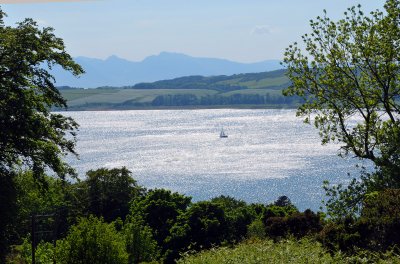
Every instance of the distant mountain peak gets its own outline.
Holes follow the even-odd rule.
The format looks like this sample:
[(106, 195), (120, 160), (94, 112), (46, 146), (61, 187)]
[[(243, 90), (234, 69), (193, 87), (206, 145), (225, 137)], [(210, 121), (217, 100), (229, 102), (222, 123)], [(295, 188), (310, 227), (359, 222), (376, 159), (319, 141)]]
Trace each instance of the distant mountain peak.
[(179, 59), (188, 59), (193, 58), (193, 59), (195, 58), (188, 55), (182, 53), (172, 52), (163, 51), (156, 55), (152, 55), (145, 58), (142, 62), (145, 62), (159, 60), (163, 60), (170, 59), (174, 60)]
[(193, 75), (211, 76), (222, 75), (230, 75), (244, 73), (250, 73), (270, 71), (282, 68), (278, 60), (270, 60), (254, 63), (245, 63), (235, 62), (223, 59), (214, 58), (194, 57), (181, 53), (164, 51), (156, 55), (150, 56), (139, 62), (132, 61), (113, 55), (104, 60), (85, 57), (78, 57), (74, 59), (85, 69), (86, 73), (81, 78), (77, 79), (70, 74), (66, 72), (60, 67), (55, 67), (52, 73), (55, 77), (59, 86), (65, 86), (89, 88), (93, 88), (103, 86), (131, 86), (137, 83), (144, 82), (151, 82), (168, 79)]

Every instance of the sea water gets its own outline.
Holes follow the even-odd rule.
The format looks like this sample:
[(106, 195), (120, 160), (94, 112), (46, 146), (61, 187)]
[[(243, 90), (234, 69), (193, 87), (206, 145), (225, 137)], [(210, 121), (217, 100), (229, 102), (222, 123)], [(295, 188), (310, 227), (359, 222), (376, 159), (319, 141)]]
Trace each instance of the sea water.
[[(63, 112), (64, 115), (73, 117), (80, 125), (77, 137), (77, 151), (80, 159), (69, 157), (68, 161), (79, 172), (79, 177), (84, 178), (86, 171), (102, 167), (113, 168), (125, 166), (130, 170), (139, 184), (147, 188), (166, 188), (193, 197), (193, 201), (205, 200), (221, 195), (227, 195), (249, 202), (271, 203), (282, 195), (288, 196), (296, 206), (303, 210), (307, 208), (318, 209), (324, 196), (322, 184), (325, 179), (334, 184), (349, 182), (348, 172), (352, 177), (357, 175), (356, 165), (359, 161), (351, 158), (345, 159), (338, 156), (339, 144), (322, 145), (316, 128), (310, 125), (304, 124), (301, 119), (296, 117), (295, 110), (256, 110), (210, 109), (208, 110), (169, 110), (99, 111)], [(222, 128), (229, 137), (225, 138), (218, 137)]]

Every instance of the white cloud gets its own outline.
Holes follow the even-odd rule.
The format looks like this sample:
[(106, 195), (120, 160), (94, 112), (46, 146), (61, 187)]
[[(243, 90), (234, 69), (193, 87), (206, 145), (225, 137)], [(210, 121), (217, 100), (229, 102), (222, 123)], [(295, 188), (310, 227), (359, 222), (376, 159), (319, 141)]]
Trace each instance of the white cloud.
[(41, 26), (49, 26), (49, 23), (46, 21), (41, 19), (37, 19), (36, 22)]
[(251, 34), (256, 35), (265, 35), (272, 34), (276, 32), (276, 29), (268, 25), (256, 25), (251, 32)]

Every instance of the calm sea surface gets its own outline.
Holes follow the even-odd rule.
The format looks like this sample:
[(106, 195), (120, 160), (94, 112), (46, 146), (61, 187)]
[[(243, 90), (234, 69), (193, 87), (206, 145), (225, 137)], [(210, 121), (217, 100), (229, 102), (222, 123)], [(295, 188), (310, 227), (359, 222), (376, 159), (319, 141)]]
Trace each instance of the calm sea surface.
[[(165, 188), (192, 196), (194, 201), (203, 200), (222, 195), (228, 195), (250, 202), (271, 202), (281, 195), (286, 195), (301, 209), (311, 208), (318, 209), (324, 193), (321, 187), (324, 179), (334, 183), (345, 182), (349, 180), (347, 173), (355, 173), (357, 160), (346, 160), (337, 156), (339, 145), (322, 146), (316, 129), (309, 125), (303, 124), (301, 119), (297, 118), (294, 110), (224, 110), (169, 110), (78, 112), (63, 112), (63, 114), (74, 118), (80, 125), (78, 136), (77, 150), (80, 156), (79, 160), (69, 157), (69, 162), (75, 167), (82, 178), (87, 170), (103, 167), (111, 168), (125, 166), (131, 170), (138, 183), (148, 188)], [(229, 138), (218, 138), (222, 126)]]

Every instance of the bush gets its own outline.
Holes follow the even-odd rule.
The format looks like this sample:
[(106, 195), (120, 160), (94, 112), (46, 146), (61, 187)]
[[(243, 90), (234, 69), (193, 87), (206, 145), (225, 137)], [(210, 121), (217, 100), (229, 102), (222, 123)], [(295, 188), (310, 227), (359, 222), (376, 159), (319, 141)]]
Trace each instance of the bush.
[(360, 228), (356, 221), (350, 217), (348, 217), (340, 221), (331, 222), (327, 223), (317, 237), (320, 242), (331, 252), (335, 252), (340, 251), (348, 253), (353, 254), (357, 248), (365, 247), (365, 242), (361, 236), (359, 232)]
[(321, 217), (308, 209), (302, 213), (295, 213), (289, 216), (281, 217), (271, 217), (267, 218), (265, 222), (266, 230), (267, 235), (272, 238), (276, 238), (285, 237), (289, 235), (294, 237), (299, 238), (303, 237), (309, 234), (313, 234), (319, 232), (322, 228), (322, 224), (320, 218)]
[(171, 262), (178, 257), (181, 252), (188, 250), (197, 250), (210, 248), (221, 244), (227, 236), (228, 230), (226, 218), (225, 214), (220, 205), (207, 201), (203, 201), (192, 205), (186, 212), (179, 216), (175, 225), (171, 229), (171, 235), (166, 239), (166, 243), (168, 250), (165, 255), (167, 262)]
[(227, 235), (225, 239), (229, 242), (238, 242), (245, 238), (247, 234), (248, 230), (247, 228), (252, 222), (256, 217), (254, 210), (243, 201), (234, 199), (234, 198), (227, 196), (218, 196), (220, 197), (212, 198), (211, 202), (219, 205), (223, 210), (226, 216), (227, 228)]
[(103, 217), (108, 222), (114, 221), (118, 218), (125, 219), (129, 212), (129, 202), (133, 199), (141, 195), (144, 191), (142, 187), (138, 185), (136, 181), (132, 177), (132, 173), (125, 167), (117, 168), (112, 169), (102, 168), (95, 170), (91, 170), (87, 172), (87, 179), (82, 182), (82, 187), (86, 193), (84, 200), (87, 200), (87, 210), (89, 214), (93, 214), (99, 217)]
[(125, 243), (122, 234), (116, 232), (115, 225), (106, 223), (100, 217), (100, 219), (90, 215), (89, 218), (81, 218), (76, 226), (72, 226), (68, 235), (64, 240), (57, 241), (56, 255), (59, 263), (65, 263), (84, 264), (88, 263), (105, 264), (119, 264), (128, 263), (128, 255), (125, 248)]
[(261, 219), (256, 219), (248, 226), (247, 237), (250, 238), (255, 238), (262, 239), (266, 237), (265, 225), (263, 223)]
[(128, 217), (123, 229), (124, 234), (126, 243), (127, 251), (129, 255), (129, 263), (139, 263), (145, 261), (149, 262), (158, 259), (160, 253), (156, 242), (153, 237), (151, 228), (145, 226), (142, 220), (132, 217)]
[(369, 193), (364, 200), (360, 218), (354, 218), (350, 217), (327, 224), (318, 237), (326, 247), (333, 251), (338, 250), (349, 252), (355, 252), (358, 248), (362, 248), (375, 251), (383, 251), (400, 246), (400, 189), (387, 189), (380, 192)]
[[(360, 225), (366, 227), (365, 230), (367, 233), (361, 233), (361, 235), (366, 236), (369, 241), (368, 248), (375, 250), (385, 250), (396, 245), (400, 247), (400, 189), (385, 189), (387, 190), (367, 196), (364, 202), (360, 220)], [(364, 230), (360, 230), (360, 232), (364, 231)]]
[[(55, 252), (53, 244), (48, 242), (41, 241), (41, 242), (37, 244), (35, 251), (35, 259), (36, 263), (45, 264), (53, 264), (55, 259), (55, 255), (54, 254)], [(20, 250), (20, 251), (16, 258), (11, 261), (7, 262), (10, 263), (32, 263), (32, 250), (31, 243), (28, 239), (24, 238), (22, 246), (18, 246)]]
[[(149, 226), (153, 231), (153, 235), (159, 246), (162, 246), (166, 237), (170, 235), (170, 229), (176, 221), (177, 217), (183, 212), (184, 212), (191, 202), (191, 198), (178, 193), (163, 189), (154, 189), (156, 190), (151, 190), (143, 196), (133, 200), (131, 204), (130, 215), (136, 218), (141, 218), (145, 225)], [(166, 250), (164, 246), (162, 250)]]

